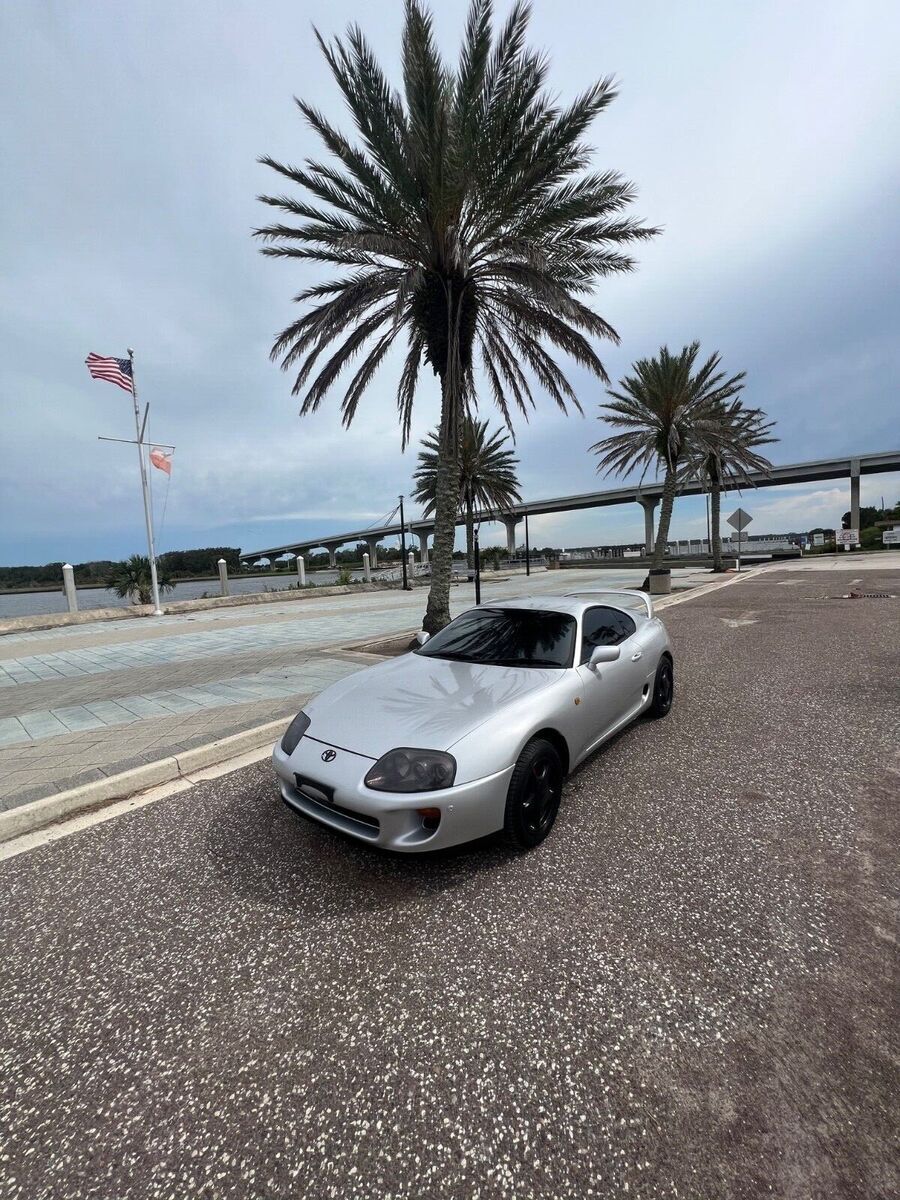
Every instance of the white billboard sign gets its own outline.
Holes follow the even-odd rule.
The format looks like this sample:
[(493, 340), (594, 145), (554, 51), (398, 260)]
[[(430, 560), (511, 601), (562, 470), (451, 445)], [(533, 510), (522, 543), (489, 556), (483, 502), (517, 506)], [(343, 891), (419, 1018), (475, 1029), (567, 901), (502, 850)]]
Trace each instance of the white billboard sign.
[(842, 545), (856, 545), (859, 541), (859, 537), (858, 530), (848, 529), (835, 530), (836, 543)]

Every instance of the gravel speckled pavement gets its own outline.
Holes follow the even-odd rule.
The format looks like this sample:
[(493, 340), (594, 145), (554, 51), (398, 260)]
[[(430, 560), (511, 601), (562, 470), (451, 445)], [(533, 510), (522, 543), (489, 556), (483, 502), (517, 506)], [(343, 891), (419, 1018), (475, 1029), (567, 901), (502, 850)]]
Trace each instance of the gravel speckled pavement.
[[(612, 1197), (884, 1199), (898, 1195), (896, 873), (899, 600), (842, 600), (854, 572), (770, 571), (671, 608), (665, 615), (678, 652), (676, 705), (668, 720), (635, 724), (572, 777), (555, 831), (539, 851), (514, 856), (492, 841), (433, 858), (387, 857), (296, 818), (278, 801), (269, 764), (259, 764), (0, 864), (4, 953), (0, 997), (0, 1196), (5, 1200), (273, 1200), (290, 1197), (477, 1199)], [(864, 589), (900, 593), (900, 574), (871, 571)]]

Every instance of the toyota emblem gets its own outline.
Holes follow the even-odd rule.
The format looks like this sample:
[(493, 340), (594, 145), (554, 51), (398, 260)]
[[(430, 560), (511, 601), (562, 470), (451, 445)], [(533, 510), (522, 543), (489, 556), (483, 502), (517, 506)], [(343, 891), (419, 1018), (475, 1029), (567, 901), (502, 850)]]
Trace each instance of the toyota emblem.
[(329, 748), (322, 752), (321, 757), (322, 761), (329, 762), (333, 761), (336, 757), (336, 751)]

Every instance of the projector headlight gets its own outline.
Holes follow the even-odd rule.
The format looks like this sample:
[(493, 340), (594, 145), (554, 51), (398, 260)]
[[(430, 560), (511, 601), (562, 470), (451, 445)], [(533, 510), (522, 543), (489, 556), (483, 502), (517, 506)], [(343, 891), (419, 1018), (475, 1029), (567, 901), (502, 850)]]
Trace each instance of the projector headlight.
[(310, 718), (301, 710), (288, 727), (281, 740), (281, 750), (288, 755), (292, 754), (310, 724)]
[(387, 753), (369, 770), (364, 781), (367, 787), (376, 790), (399, 793), (414, 793), (437, 790), (451, 787), (454, 781), (456, 769), (456, 761), (450, 754), (438, 751), (408, 748), (397, 748)]

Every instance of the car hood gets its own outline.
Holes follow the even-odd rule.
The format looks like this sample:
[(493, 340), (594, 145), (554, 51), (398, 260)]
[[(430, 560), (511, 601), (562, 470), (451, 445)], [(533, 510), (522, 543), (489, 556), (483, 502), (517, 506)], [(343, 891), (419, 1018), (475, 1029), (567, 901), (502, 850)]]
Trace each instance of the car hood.
[(303, 707), (311, 722), (306, 736), (376, 759), (392, 748), (402, 746), (446, 750), (504, 707), (559, 683), (565, 672), (557, 669), (515, 668), (457, 662), (408, 653), (338, 681)]

